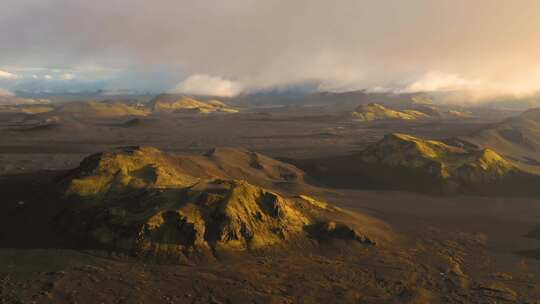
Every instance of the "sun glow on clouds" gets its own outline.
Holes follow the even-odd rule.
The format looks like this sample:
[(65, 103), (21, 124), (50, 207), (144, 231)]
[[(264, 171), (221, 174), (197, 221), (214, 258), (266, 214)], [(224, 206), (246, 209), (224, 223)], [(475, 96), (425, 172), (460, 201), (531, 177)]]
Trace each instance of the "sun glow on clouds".
[(477, 80), (466, 79), (458, 75), (454, 74), (448, 74), (437, 72), (431, 72), (426, 74), (414, 82), (408, 85), (405, 89), (401, 90), (401, 92), (406, 93), (424, 92), (445, 91), (468, 90), (477, 87), (481, 86), (482, 82)]
[(20, 77), (17, 75), (6, 71), (0, 70), (0, 79), (16, 79)]
[(66, 73), (60, 76), (62, 77), (59, 77), (63, 80), (71, 80), (75, 79), (75, 75), (70, 73)]
[(177, 85), (172, 91), (173, 93), (177, 93), (199, 95), (204, 95), (224, 97), (231, 97), (239, 94), (242, 90), (242, 86), (240, 83), (222, 78), (218, 76), (213, 76), (202, 74), (196, 74), (189, 77)]
[(450, 99), (465, 100), (469, 102), (479, 102), (490, 99), (500, 97), (515, 97), (519, 98), (531, 96), (540, 92), (540, 71), (537, 73), (528, 72), (523, 75), (511, 75), (507, 77), (493, 78), (480, 78), (468, 77), (456, 74), (437, 72), (431, 72), (427, 73), (408, 84), (401, 87), (375, 87), (367, 91), (376, 92), (408, 93), (431, 92), (444, 92), (451, 93), (448, 97), (449, 101), (454, 101)]

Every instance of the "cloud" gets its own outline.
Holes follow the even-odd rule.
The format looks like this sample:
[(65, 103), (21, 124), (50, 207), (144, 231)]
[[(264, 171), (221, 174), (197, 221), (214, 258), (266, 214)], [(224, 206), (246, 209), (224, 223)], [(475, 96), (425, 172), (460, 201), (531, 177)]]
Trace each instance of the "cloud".
[(76, 76), (74, 74), (70, 73), (65, 73), (60, 76), (60, 79), (65, 80), (72, 80), (76, 78)]
[(239, 94), (242, 90), (242, 86), (240, 83), (224, 79), (220, 77), (201, 74), (197, 74), (189, 77), (177, 85), (171, 92), (194, 95), (206, 95), (224, 97), (231, 97)]
[(438, 97), (441, 101), (466, 104), (469, 103), (476, 103), (503, 97), (513, 99), (518, 98), (526, 98), (540, 94), (540, 72), (529, 71), (521, 78), (515, 76), (511, 81), (509, 78), (469, 78), (456, 74), (437, 72), (429, 72), (425, 74), (405, 85), (398, 85), (383, 87), (378, 86), (366, 89), (369, 92), (408, 93), (418, 93), (422, 92), (441, 93), (446, 93)]
[(426, 92), (436, 92), (455, 91), (472, 90), (480, 88), (482, 84), (482, 82), (478, 80), (473, 80), (462, 78), (461, 76), (454, 74), (448, 74), (437, 72), (431, 72), (426, 74), (419, 79), (410, 84), (403, 89), (397, 91), (405, 93)]
[[(61, 0), (0, 0), (0, 28), (18, 29), (0, 32), (0, 66), (37, 67), (69, 71), (81, 66), (96, 66), (118, 71), (124, 81), (119, 81), (123, 87), (145, 85), (143, 73), (129, 75), (129, 71), (164, 69), (163, 78), (171, 87), (189, 75), (220, 75), (240, 83), (244, 91), (315, 82), (321, 90), (341, 91), (375, 87), (415, 90), (423, 89), (446, 90), (457, 88), (503, 94), (529, 94), (538, 88), (540, 41), (538, 30), (540, 15), (540, 1), (534, 0), (411, 0), (403, 1), (383, 0), (329, 1), (237, 0), (233, 1), (163, 0), (158, 4), (144, 0), (105, 0), (83, 1)], [(85, 74), (75, 71), (76, 77), (105, 79), (97, 70)], [(200, 85), (194, 86), (204, 91), (213, 91)], [(435, 71), (441, 75), (427, 76)]]
[(0, 79), (16, 79), (20, 77), (17, 75), (6, 71), (0, 70)]

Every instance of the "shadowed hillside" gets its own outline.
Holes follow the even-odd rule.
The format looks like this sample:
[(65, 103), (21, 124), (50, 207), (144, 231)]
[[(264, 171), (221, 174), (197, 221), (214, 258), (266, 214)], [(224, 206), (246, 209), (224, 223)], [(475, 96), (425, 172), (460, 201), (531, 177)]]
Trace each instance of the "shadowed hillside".
[(520, 168), (539, 174), (540, 172), (540, 108), (536, 108), (527, 110), (518, 116), (509, 118), (472, 135), (466, 139), (478, 145), (486, 147), (491, 147), (504, 154), (512, 156), (512, 158)]

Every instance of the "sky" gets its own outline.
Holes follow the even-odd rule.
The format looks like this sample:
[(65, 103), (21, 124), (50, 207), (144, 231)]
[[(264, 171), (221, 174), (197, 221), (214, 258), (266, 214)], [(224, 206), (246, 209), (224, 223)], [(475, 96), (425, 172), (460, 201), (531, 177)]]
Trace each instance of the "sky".
[(318, 90), (335, 92), (363, 89), (375, 91), (409, 92), (428, 91), (468, 91), (472, 98), (480, 99), (503, 95), (523, 96), (536, 93), (540, 85), (540, 0), (343, 0), (337, 1), (315, 0), (232, 0), (228, 1), (182, 0), (102, 0), (84, 1), (62, 0), (2, 0), (0, 7), (0, 88), (4, 93), (21, 89), (46, 90), (52, 88), (59, 90), (124, 89), (143, 91), (163, 91), (224, 96), (316, 82)]

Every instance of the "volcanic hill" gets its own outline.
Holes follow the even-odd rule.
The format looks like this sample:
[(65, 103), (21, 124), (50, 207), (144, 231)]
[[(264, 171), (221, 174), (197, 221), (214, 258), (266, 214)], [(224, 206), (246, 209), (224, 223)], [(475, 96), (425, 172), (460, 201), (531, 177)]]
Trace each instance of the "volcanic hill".
[(60, 183), (65, 199), (71, 202), (71, 207), (57, 217), (57, 224), (76, 240), (88, 244), (126, 252), (139, 256), (164, 257), (178, 259), (219, 256), (223, 252), (262, 249), (272, 246), (310, 246), (334, 240), (350, 241), (362, 245), (372, 245), (387, 236), (384, 225), (376, 220), (338, 208), (303, 194), (282, 193), (262, 187), (261, 184), (271, 186), (284, 181), (291, 181), (293, 176), (298, 183), (302, 181), (302, 171), (289, 165), (246, 150), (216, 149), (202, 156), (178, 156), (167, 154), (150, 147), (126, 147), (114, 151), (96, 154), (88, 157), (81, 162), (80, 166), (67, 174)]
[(364, 104), (358, 107), (352, 114), (353, 118), (358, 121), (366, 122), (380, 120), (415, 120), (429, 117), (428, 115), (419, 111), (413, 110), (406, 110), (400, 111), (391, 109), (379, 104), (375, 103), (371, 103), (367, 104)]
[(153, 111), (157, 113), (192, 113), (199, 114), (222, 113), (236, 113), (240, 110), (229, 106), (218, 100), (211, 100), (205, 101), (197, 100), (193, 98), (184, 96), (180, 97), (172, 95), (168, 95), (164, 94), (156, 97), (155, 99), (150, 102), (150, 106)]
[(501, 194), (518, 193), (523, 195), (530, 194), (539, 194), (534, 184), (539, 181), (539, 177), (522, 171), (508, 160), (493, 150), (488, 148), (478, 149), (473, 145), (453, 145), (450, 140), (446, 143), (442, 141), (423, 139), (405, 134), (393, 133), (385, 136), (379, 141), (370, 145), (362, 151), (348, 156), (336, 157), (298, 161), (297, 165), (313, 176), (322, 181), (333, 185), (349, 187), (368, 187), (399, 189), (435, 193), (454, 193)]
[(96, 119), (105, 118), (113, 118), (135, 116), (146, 116), (150, 114), (150, 112), (144, 108), (121, 102), (107, 102), (89, 101), (87, 102), (80, 101), (76, 102), (71, 102), (59, 105), (51, 114), (62, 117), (85, 118), (98, 118)]
[(511, 155), (515, 161), (515, 164), (522, 169), (533, 173), (540, 174), (540, 108), (530, 109), (515, 117), (508, 118), (501, 122), (488, 127), (467, 137), (466, 140), (478, 145), (486, 147), (491, 147), (507, 155)]

